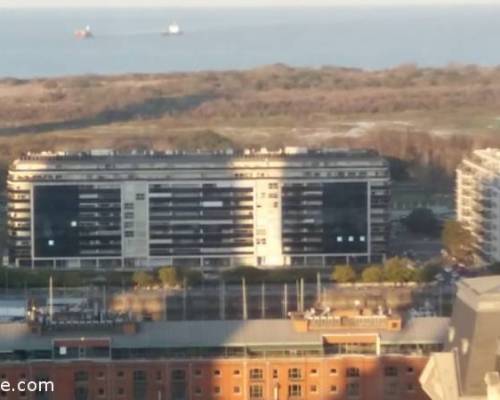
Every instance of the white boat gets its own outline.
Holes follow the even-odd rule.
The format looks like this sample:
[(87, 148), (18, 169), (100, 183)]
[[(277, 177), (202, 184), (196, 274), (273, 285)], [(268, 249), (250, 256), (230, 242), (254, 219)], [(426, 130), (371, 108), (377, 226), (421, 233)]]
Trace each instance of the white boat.
[(178, 24), (174, 22), (175, 23), (170, 24), (164, 32), (162, 32), (162, 35), (167, 36), (175, 36), (182, 35), (183, 32)]

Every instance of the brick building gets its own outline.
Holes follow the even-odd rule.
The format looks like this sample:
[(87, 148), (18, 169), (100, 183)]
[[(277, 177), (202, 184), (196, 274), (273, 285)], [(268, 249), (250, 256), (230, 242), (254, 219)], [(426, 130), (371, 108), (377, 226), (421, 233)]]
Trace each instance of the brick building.
[(0, 380), (6, 380), (13, 384), (20, 380), (54, 380), (55, 393), (2, 393), (0, 399), (97, 400), (101, 399), (132, 400), (239, 400), (327, 400), (356, 399), (371, 400), (428, 399), (417, 382), (431, 352), (440, 350), (448, 328), (448, 319), (434, 317), (416, 318), (401, 326), (397, 320), (384, 319), (378, 315), (365, 315), (361, 324), (353, 324), (351, 317), (316, 317), (308, 319), (278, 320), (154, 322), (131, 323), (61, 323), (48, 326), (39, 326), (19, 323), (3, 325), (0, 340)]

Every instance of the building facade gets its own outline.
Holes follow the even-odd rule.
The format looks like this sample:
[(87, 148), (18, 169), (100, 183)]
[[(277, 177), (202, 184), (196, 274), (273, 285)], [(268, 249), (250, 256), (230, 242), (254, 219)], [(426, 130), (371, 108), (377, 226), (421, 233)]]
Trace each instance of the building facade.
[(423, 387), (432, 400), (492, 400), (497, 399), (500, 391), (500, 276), (488, 276), (479, 278), (465, 279), (459, 282), (457, 295), (448, 331), (447, 339), (444, 345), (444, 352), (433, 354), (420, 379)]
[[(417, 381), (431, 351), (440, 351), (446, 332), (448, 318), (416, 318), (402, 328), (379, 328), (374, 323), (372, 328), (330, 327), (321, 320), (321, 328), (314, 326), (304, 330), (302, 325), (289, 320), (147, 322), (119, 325), (115, 323), (87, 323), (71, 327), (68, 323), (42, 328), (20, 323), (3, 325), (0, 341), (0, 379), (15, 385), (20, 381), (53, 382), (55, 390), (36, 393), (4, 392), (1, 396), (6, 399), (61, 400), (159, 400), (398, 400), (402, 399), (421, 400), (428, 399)], [(369, 316), (363, 326), (377, 317)]]
[(272, 153), (264, 151), (235, 154), (231, 151), (211, 154), (120, 154), (104, 150), (75, 154), (44, 154), (28, 155), (12, 163), (8, 177), (8, 222), (11, 263), (19, 267), (36, 268), (88, 268), (92, 269), (152, 267), (166, 265), (212, 268), (239, 266), (329, 265), (350, 258), (362, 261), (374, 261), (385, 256), (388, 233), (388, 208), (390, 193), (390, 180), (387, 162), (373, 152), (336, 150), (310, 151), (294, 148)]
[(496, 149), (477, 150), (469, 157), (463, 160), (457, 170), (456, 195), (456, 201), (457, 217), (472, 234), (474, 238), (475, 251), (479, 262), (491, 262), (500, 260), (500, 150)]

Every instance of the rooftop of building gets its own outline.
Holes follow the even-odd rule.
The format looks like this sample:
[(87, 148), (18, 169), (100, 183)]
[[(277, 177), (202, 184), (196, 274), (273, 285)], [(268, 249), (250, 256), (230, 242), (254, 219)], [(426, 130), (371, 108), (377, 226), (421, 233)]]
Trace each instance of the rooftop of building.
[(0, 352), (8, 352), (14, 349), (32, 350), (50, 349), (54, 339), (87, 339), (109, 337), (114, 348), (148, 348), (223, 347), (274, 346), (321, 346), (325, 336), (338, 335), (355, 338), (359, 334), (378, 334), (382, 344), (427, 344), (444, 343), (450, 319), (441, 317), (423, 317), (411, 319), (401, 331), (390, 331), (369, 329), (361, 330), (332, 330), (322, 331), (316, 330), (303, 332), (297, 331), (290, 320), (241, 320), (143, 322), (139, 324), (136, 332), (131, 334), (104, 331), (97, 329), (52, 331), (41, 334), (33, 333), (30, 325), (23, 323), (1, 324)]
[(467, 288), (473, 291), (476, 295), (496, 294), (500, 294), (500, 276), (484, 276), (486, 277), (469, 278), (460, 280), (461, 287)]
[(143, 150), (121, 151), (106, 149), (95, 149), (78, 152), (58, 152), (46, 151), (35, 153), (26, 153), (13, 163), (15, 164), (30, 161), (36, 161), (79, 162), (84, 161), (105, 162), (110, 159), (114, 162), (155, 162), (162, 161), (185, 162), (226, 162), (238, 160), (253, 160), (257, 161), (268, 160), (278, 160), (291, 159), (299, 161), (306, 160), (376, 160), (383, 161), (376, 151), (371, 150), (338, 148), (320, 149), (310, 149), (298, 147), (286, 147), (282, 149), (272, 151), (265, 148), (240, 150), (230, 149), (214, 151), (191, 151), (167, 150), (163, 151), (153, 150)]
[(477, 168), (481, 168), (485, 170), (492, 171), (500, 171), (500, 149), (496, 148), (486, 148), (484, 149), (480, 149), (474, 150), (472, 154), (465, 158), (463, 163), (459, 168), (467, 170), (473, 165)]

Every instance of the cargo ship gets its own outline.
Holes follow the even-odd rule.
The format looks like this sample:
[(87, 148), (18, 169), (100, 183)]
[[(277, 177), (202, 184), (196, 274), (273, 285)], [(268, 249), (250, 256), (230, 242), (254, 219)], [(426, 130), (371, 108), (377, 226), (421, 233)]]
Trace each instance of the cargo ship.
[(87, 26), (83, 29), (82, 29), (75, 31), (75, 37), (79, 39), (89, 39), (94, 37), (94, 36), (91, 30), (90, 26)]

